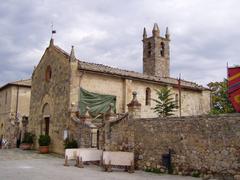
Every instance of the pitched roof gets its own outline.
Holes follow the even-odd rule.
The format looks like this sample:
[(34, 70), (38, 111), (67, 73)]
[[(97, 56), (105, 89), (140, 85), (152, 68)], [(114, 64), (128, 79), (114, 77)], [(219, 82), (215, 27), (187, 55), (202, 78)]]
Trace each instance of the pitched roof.
[(31, 88), (31, 79), (27, 79), (25, 80), (21, 80), (13, 82), (8, 83), (4, 85), (1, 87), (0, 86), (0, 90), (1, 90), (7, 87), (8, 86), (12, 86), (10, 85), (16, 86), (27, 87)]
[(31, 87), (31, 79), (27, 79), (25, 80), (21, 80), (9, 83), (9, 84), (23, 86), (27, 86)]
[[(161, 77), (153, 76), (137, 72), (126, 70), (121, 69), (108, 66), (102, 64), (92, 63), (87, 62), (77, 59), (79, 64), (79, 69), (93, 72), (107, 74), (123, 77), (141, 80), (147, 81), (151, 81), (160, 84), (167, 85), (171, 85), (175, 87), (178, 87), (178, 79), (169, 77), (165, 78), (166, 77)], [(201, 91), (204, 90), (208, 90), (208, 88), (206, 88), (196, 83), (184, 80), (181, 79), (181, 83), (180, 83), (182, 88)], [(68, 53), (59, 47), (55, 45), (54, 44), (55, 49), (61, 53), (66, 57), (68, 58), (70, 57), (69, 53)]]

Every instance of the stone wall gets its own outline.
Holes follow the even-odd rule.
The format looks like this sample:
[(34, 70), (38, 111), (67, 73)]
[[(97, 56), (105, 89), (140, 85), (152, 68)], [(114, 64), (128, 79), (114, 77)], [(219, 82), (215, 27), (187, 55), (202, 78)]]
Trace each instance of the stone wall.
[(80, 148), (91, 148), (91, 128), (81, 119), (82, 120), (78, 119), (81, 121), (77, 122), (71, 121), (69, 128), (69, 133), (70, 131), (69, 137), (77, 141), (79, 149)]
[(135, 150), (138, 155), (138, 166), (141, 168), (145, 168), (148, 166), (154, 167), (159, 164), (161, 164), (161, 160), (162, 154), (167, 154), (169, 149), (173, 150), (172, 159), (175, 172), (179, 174), (188, 174), (195, 170), (210, 174), (215, 174), (219, 173), (224, 174), (235, 174), (240, 171), (240, 118), (239, 113), (235, 115), (217, 116), (209, 116), (187, 117), (177, 118), (155, 119), (141, 119), (135, 120), (134, 126), (135, 128)]
[(6, 87), (6, 88), (0, 91), (0, 136), (2, 135), (7, 136), (5, 135), (9, 130), (10, 125), (11, 109), (11, 103), (12, 87)]
[[(18, 102), (18, 110), (19, 116), (29, 116), (30, 102), (31, 92), (31, 88), (29, 87), (19, 87)], [(12, 112), (16, 111), (17, 95), (17, 86), (13, 86), (12, 89), (11, 107), (11, 109)]]
[(221, 176), (230, 177), (239, 173), (240, 171), (240, 114), (229, 114), (231, 115), (213, 116), (198, 116), (175, 118), (172, 117), (168, 118), (140, 119), (129, 119), (128, 122), (123, 122), (115, 123), (111, 128), (111, 138), (112, 150), (121, 150), (121, 144), (127, 139), (134, 137), (133, 142), (129, 141), (128, 145), (134, 147), (136, 166), (141, 169), (154, 169), (158, 168), (162, 171), (166, 171), (166, 169), (163, 165), (162, 160), (162, 154), (168, 154), (171, 149), (173, 173), (183, 175), (204, 174), (210, 177), (212, 176), (219, 177)]
[[(16, 147), (16, 142), (17, 138), (20, 138), (20, 134), (23, 130), (21, 121), (23, 116), (29, 116), (30, 96), (31, 92), (31, 88), (29, 87), (13, 85), (9, 85), (0, 90), (0, 139), (2, 135), (9, 143), (11, 148), (12, 147)], [(17, 116), (18, 120), (15, 120)]]
[[(117, 118), (116, 116), (114, 120), (106, 120), (103, 128), (100, 128), (100, 145), (103, 144), (102, 149), (110, 151), (123, 151), (132, 152), (134, 148), (134, 131), (133, 126), (130, 125), (128, 114), (125, 114), (118, 117)], [(101, 142), (101, 138), (102, 140), (104, 142)]]

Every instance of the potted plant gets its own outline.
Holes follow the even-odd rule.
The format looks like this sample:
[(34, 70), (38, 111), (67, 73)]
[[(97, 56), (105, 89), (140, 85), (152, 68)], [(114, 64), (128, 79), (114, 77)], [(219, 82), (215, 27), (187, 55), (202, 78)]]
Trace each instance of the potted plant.
[(23, 140), (22, 140), (20, 148), (23, 150), (30, 150), (31, 149), (33, 144), (34, 134), (30, 133), (31, 132), (26, 132), (23, 137)]
[(73, 139), (67, 138), (64, 140), (64, 147), (65, 149), (78, 148), (78, 144), (76, 140), (72, 138)]
[(49, 151), (49, 145), (51, 141), (51, 139), (49, 135), (40, 135), (38, 140), (39, 146), (39, 152), (43, 154), (48, 153)]

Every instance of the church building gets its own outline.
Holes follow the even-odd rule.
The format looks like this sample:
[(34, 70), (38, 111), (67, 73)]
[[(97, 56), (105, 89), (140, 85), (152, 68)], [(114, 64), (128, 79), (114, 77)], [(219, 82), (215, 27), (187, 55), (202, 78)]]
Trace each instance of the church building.
[(105, 65), (86, 62), (76, 58), (74, 52), (73, 46), (70, 53), (65, 52), (64, 50), (54, 44), (54, 40), (51, 39), (49, 47), (47, 47), (39, 63), (32, 73), (32, 86), (30, 108), (29, 127), (37, 136), (40, 134), (49, 134), (52, 140), (51, 151), (58, 153), (63, 153), (63, 140), (65, 132), (72, 120), (71, 114), (76, 113), (79, 117), (84, 115), (87, 110), (91, 117), (96, 118), (101, 118), (101, 115), (107, 111), (111, 103), (116, 114), (127, 113), (127, 105), (132, 99), (132, 93), (136, 91), (138, 100), (141, 105), (141, 110), (140, 114), (142, 118), (157, 117), (157, 114), (151, 109), (155, 106), (155, 102), (151, 99), (158, 99), (155, 90), (166, 86), (170, 89), (176, 104), (179, 108), (175, 112), (175, 116), (186, 116), (206, 114), (210, 111), (210, 90), (195, 83), (170, 77), (170, 35), (167, 28), (164, 36), (160, 36), (160, 31), (158, 25), (154, 24), (151, 36), (147, 36), (147, 32), (145, 28), (143, 34), (143, 73), (136, 72), (114, 68)]

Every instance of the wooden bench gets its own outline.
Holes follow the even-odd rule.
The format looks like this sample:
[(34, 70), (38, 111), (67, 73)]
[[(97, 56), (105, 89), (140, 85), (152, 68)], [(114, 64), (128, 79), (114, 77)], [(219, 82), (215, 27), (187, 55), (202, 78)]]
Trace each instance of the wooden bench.
[(108, 151), (104, 151), (103, 153), (103, 157), (102, 161), (104, 170), (105, 171), (111, 172), (112, 170), (112, 166), (123, 166), (128, 168), (126, 169), (129, 173), (133, 173), (134, 171), (134, 153), (132, 152), (123, 152), (119, 151), (115, 152)]

